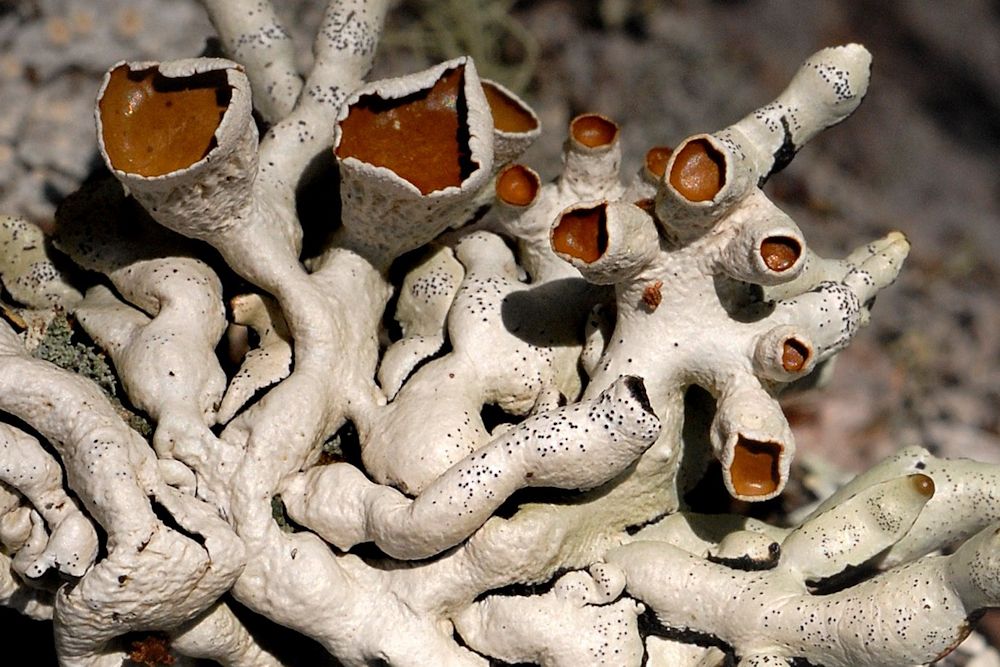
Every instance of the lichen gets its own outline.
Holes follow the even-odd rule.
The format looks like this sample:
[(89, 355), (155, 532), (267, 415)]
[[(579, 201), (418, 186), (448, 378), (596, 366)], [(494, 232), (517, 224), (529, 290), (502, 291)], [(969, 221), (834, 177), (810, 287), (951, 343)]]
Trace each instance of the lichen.
[(83, 342), (75, 329), (69, 316), (62, 312), (57, 312), (50, 322), (39, 345), (34, 349), (33, 356), (52, 363), (60, 367), (88, 378), (95, 382), (111, 397), (118, 397), (118, 381), (104, 353), (93, 346)]
[(73, 318), (61, 310), (56, 310), (45, 331), (38, 345), (33, 351), (33, 356), (89, 379), (96, 383), (107, 395), (118, 413), (125, 419), (129, 426), (145, 437), (152, 437), (153, 426), (148, 419), (125, 405), (120, 398), (120, 382), (105, 353), (90, 342), (75, 327)]
[[(269, 4), (204, 0), (230, 57), (112, 64), (97, 97), (98, 146), (110, 176), (90, 182), (61, 206), (54, 241), (82, 269), (82, 286), (56, 294), (114, 369), (62, 317), (46, 332), (37, 358), (9, 325), (0, 326), (0, 453), (0, 602), (52, 618), (60, 661), (78, 666), (125, 659), (131, 633), (154, 633), (141, 660), (164, 661), (163, 650), (233, 665), (279, 665), (229, 599), (318, 643), (343, 665), (485, 665), (492, 659), (553, 665), (639, 665), (647, 654), (683, 666), (735, 659), (740, 665), (906, 665), (929, 661), (955, 647), (982, 609), (1000, 603), (1000, 527), (987, 499), (997, 470), (906, 450), (844, 486), (808, 516), (784, 529), (741, 516), (696, 514), (685, 491), (698, 480), (723, 500), (760, 503), (783, 493), (796, 445), (777, 395), (838, 355), (870, 320), (875, 297), (895, 281), (910, 247), (898, 231), (834, 260), (816, 255), (799, 227), (760, 187), (819, 132), (851, 115), (867, 92), (871, 54), (857, 44), (823, 49), (806, 60), (776, 99), (722, 130), (683, 138), (672, 152), (657, 141), (632, 179), (622, 176), (622, 127), (603, 114), (581, 113), (568, 126), (560, 175), (550, 184), (516, 161), (541, 130), (536, 114), (503, 86), (483, 80), (467, 55), (401, 77), (367, 82), (387, 1), (333, 0), (318, 27), (312, 69), (300, 78), (290, 38)], [(321, 158), (336, 161), (340, 180), (321, 183), (339, 192), (338, 221), (305, 263), (297, 186)], [(112, 393), (146, 411), (155, 427), (145, 439), (117, 413)], [(66, 282), (54, 263), (27, 273), (26, 294)], [(10, 275), (23, 274), (25, 243), (8, 245)], [(196, 146), (172, 135), (174, 127), (199, 127)], [(156, 123), (128, 117), (138, 99)], [(702, 478), (712, 464), (721, 467), (722, 485)], [(712, 637), (720, 650), (706, 650), (691, 639)], [(12, 221), (12, 241), (32, 230)]]

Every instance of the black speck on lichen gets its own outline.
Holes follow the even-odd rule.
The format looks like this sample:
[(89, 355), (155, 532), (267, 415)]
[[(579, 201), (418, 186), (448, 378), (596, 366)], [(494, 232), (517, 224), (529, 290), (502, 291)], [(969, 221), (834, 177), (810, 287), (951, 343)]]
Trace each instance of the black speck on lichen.
[(83, 376), (95, 382), (107, 395), (119, 414), (127, 422), (129, 426), (148, 439), (154, 430), (148, 420), (124, 406), (118, 396), (118, 379), (104, 353), (90, 342), (79, 340), (68, 317), (62, 312), (58, 312), (47, 327), (40, 343), (31, 354), (35, 357), (54, 364), (59, 367)]

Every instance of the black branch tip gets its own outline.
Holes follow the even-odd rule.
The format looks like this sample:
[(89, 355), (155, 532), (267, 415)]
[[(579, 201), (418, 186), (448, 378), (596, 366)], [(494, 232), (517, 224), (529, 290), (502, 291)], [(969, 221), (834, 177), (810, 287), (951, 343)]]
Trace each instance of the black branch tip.
[(800, 147), (795, 145), (787, 117), (783, 115), (779, 118), (783, 131), (783, 140), (781, 146), (773, 153), (773, 163), (771, 168), (768, 173), (761, 176), (758, 183), (758, 187), (763, 186), (766, 181), (773, 175), (783, 170), (790, 163), (797, 153)]
[(625, 385), (633, 399), (637, 401), (642, 409), (651, 415), (657, 417), (651, 405), (645, 388), (643, 379), (638, 376), (624, 376)]

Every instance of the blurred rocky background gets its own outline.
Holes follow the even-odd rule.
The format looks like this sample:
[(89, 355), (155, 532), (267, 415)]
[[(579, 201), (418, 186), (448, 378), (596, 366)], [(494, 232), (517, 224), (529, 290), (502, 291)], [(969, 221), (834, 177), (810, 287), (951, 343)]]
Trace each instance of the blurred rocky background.
[[(777, 95), (802, 60), (823, 46), (854, 41), (864, 43), (875, 56), (869, 97), (850, 120), (822, 134), (766, 186), (769, 193), (798, 223), (819, 254), (837, 256), (894, 228), (904, 231), (914, 246), (899, 283), (879, 297), (871, 325), (839, 359), (828, 387), (786, 399), (803, 461), (813, 457), (848, 471), (861, 470), (902, 445), (921, 444), (944, 456), (968, 456), (1000, 463), (1000, 21), (1000, 3), (987, 1), (856, 0), (842, 3), (802, 3), (791, 0), (401, 0), (389, 18), (388, 35), (373, 77), (409, 72), (446, 57), (470, 51), (486, 74), (518, 90), (537, 110), (547, 131), (523, 160), (548, 178), (556, 174), (567, 122), (577, 113), (596, 110), (621, 123), (628, 172), (635, 170), (648, 146), (675, 143), (690, 133), (719, 129)], [(45, 226), (56, 204), (99, 164), (94, 147), (93, 100), (102, 72), (119, 59), (173, 59), (200, 54), (213, 31), (194, 0), (0, 0), (0, 212), (23, 214)], [(304, 67), (312, 32), (326, 3), (319, 0), (276, 1), (300, 43)]]

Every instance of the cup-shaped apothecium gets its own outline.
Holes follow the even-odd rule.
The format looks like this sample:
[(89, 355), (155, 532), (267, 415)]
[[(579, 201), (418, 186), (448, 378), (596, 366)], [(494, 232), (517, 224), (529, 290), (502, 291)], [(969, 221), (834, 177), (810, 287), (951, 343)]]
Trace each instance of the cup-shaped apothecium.
[(343, 223), (348, 242), (380, 266), (402, 253), (422, 245), (448, 227), (461, 224), (475, 195), (491, 181), (493, 162), (493, 118), (472, 60), (465, 56), (404, 77), (376, 82), (355, 92), (341, 110), (335, 132), (334, 150), (340, 164)]
[(375, 95), (363, 95), (349, 107), (349, 113), (340, 123), (340, 140), (336, 148), (337, 157), (344, 159), (353, 158), (361, 162), (388, 169), (417, 188), (422, 195), (450, 187), (459, 187), (476, 166), (461, 136), (464, 131), (463, 107), (468, 103), (463, 99), (464, 65), (445, 70), (434, 80), (432, 85), (400, 98)]
[(710, 430), (710, 438), (715, 456), (722, 465), (723, 478), (727, 488), (734, 498), (751, 501), (767, 500), (780, 494), (788, 479), (791, 461), (794, 457), (795, 445), (794, 438), (779, 405), (759, 384), (747, 382), (728, 387), (717, 397), (717, 411)]
[(606, 211), (604, 202), (594, 206), (576, 206), (563, 213), (551, 231), (551, 243), (554, 251), (572, 263), (588, 265), (598, 261), (607, 251), (608, 241)]
[(619, 128), (617, 124), (602, 115), (591, 113), (576, 116), (571, 122), (569, 137), (570, 141), (587, 148), (606, 151), (611, 149), (618, 140)]
[(684, 238), (696, 238), (710, 229), (740, 201), (744, 198), (755, 184), (753, 173), (732, 148), (712, 135), (702, 134), (687, 138), (672, 152), (665, 166), (665, 173), (658, 188), (655, 205), (657, 218), (671, 234)]
[(761, 335), (758, 339), (754, 349), (753, 364), (754, 371), (759, 377), (778, 382), (792, 382), (812, 372), (816, 364), (816, 353), (815, 346), (808, 336), (799, 328), (792, 325), (785, 324), (777, 326)]
[(603, 202), (576, 205), (563, 212), (553, 225), (550, 237), (552, 248), (557, 254), (577, 268), (588, 281), (597, 284), (614, 284), (633, 277), (653, 262), (659, 249), (657, 229), (651, 215), (645, 210), (628, 202)]
[(587, 113), (575, 117), (570, 123), (568, 136), (563, 149), (563, 171), (560, 177), (561, 185), (581, 199), (593, 199), (603, 196), (615, 200), (623, 189), (619, 177), (622, 154), (619, 125), (601, 114)]
[(673, 152), (671, 147), (663, 145), (656, 145), (647, 150), (642, 165), (622, 196), (622, 199), (633, 203), (642, 202), (644, 207), (652, 211), (655, 196), (666, 171), (667, 165)]
[(712, 146), (710, 142), (703, 138), (688, 141), (679, 149), (671, 167), (669, 182), (673, 189), (686, 200), (692, 202), (712, 201), (726, 184), (725, 159), (722, 154)]
[(517, 159), (537, 138), (541, 132), (541, 124), (534, 111), (515, 94), (500, 84), (489, 80), (484, 80), (482, 84), (484, 93), (492, 115), (494, 127), (493, 131), (494, 163), (496, 171)]
[(100, 152), (110, 170), (158, 222), (184, 235), (209, 240), (238, 223), (241, 217), (232, 213), (248, 207), (257, 170), (257, 131), (253, 120), (249, 83), (239, 64), (223, 59), (199, 58), (160, 63), (120, 63), (107, 72), (98, 97), (96, 114)]
[(495, 186), (497, 202), (502, 207), (520, 211), (534, 203), (537, 199), (541, 186), (540, 177), (535, 171), (523, 165), (517, 164), (511, 164), (498, 173)]
[(806, 242), (797, 224), (774, 204), (759, 189), (753, 188), (729, 217), (736, 230), (723, 251), (720, 266), (727, 274), (738, 280), (766, 286), (777, 285), (789, 282), (801, 274), (807, 263), (805, 259)]
[(644, 178), (655, 183), (660, 181), (663, 177), (665, 173), (667, 165), (673, 152), (673, 148), (666, 146), (654, 146), (649, 149), (644, 158), (642, 173)]
[(148, 177), (160, 176), (188, 167), (204, 158), (217, 145), (215, 134), (230, 102), (231, 92), (225, 72), (219, 70), (196, 73), (182, 79), (166, 77), (157, 67), (135, 70), (125, 63), (111, 70), (99, 105), (105, 149), (113, 165), (122, 171)]

